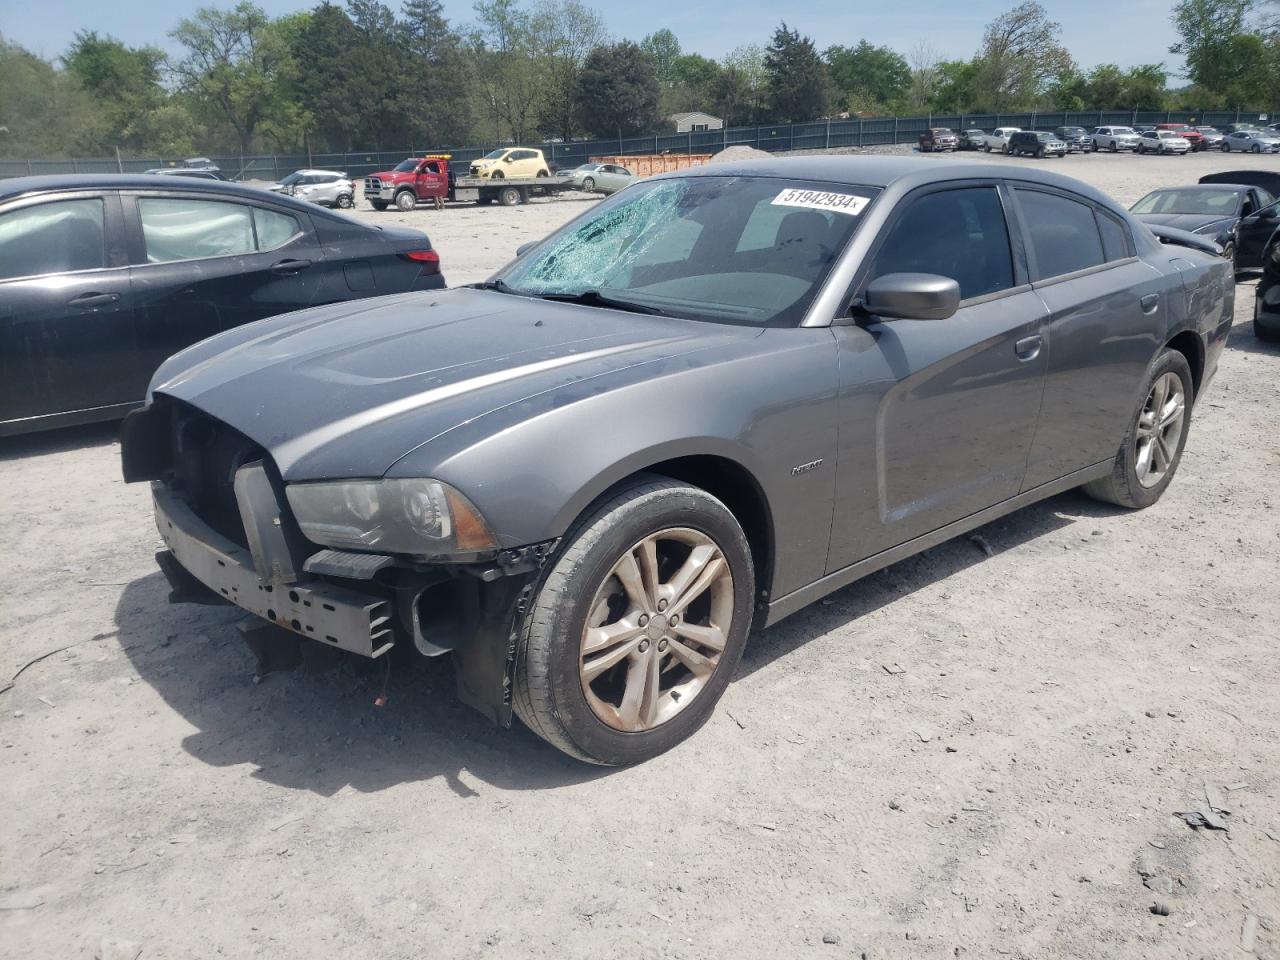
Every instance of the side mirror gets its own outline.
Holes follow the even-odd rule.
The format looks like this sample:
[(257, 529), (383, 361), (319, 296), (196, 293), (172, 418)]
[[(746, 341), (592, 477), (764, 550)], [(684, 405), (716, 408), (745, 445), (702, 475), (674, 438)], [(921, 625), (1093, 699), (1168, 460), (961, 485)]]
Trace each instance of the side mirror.
[(537, 246), (540, 241), (532, 241), (519, 245), (516, 250), (516, 257), (518, 258), (522, 256), (527, 252)]
[(939, 320), (948, 318), (956, 313), (960, 300), (959, 284), (956, 280), (933, 274), (917, 273), (895, 273), (878, 277), (867, 286), (863, 295), (863, 307), (868, 312), (882, 317), (918, 320)]

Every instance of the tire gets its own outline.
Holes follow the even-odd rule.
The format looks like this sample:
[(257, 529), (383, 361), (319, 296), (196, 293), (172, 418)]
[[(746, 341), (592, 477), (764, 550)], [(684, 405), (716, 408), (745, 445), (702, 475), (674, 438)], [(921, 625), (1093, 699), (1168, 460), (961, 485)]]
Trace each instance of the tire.
[(389, 204), (384, 201), (370, 201), (373, 208), (377, 211), (385, 211)]
[(508, 186), (498, 190), (498, 202), (503, 206), (515, 206), (520, 204), (523, 198), (520, 189), (516, 187)]
[(505, 179), (505, 176), (501, 170), (496, 170), (491, 174), (490, 179), (495, 180), (501, 180)]
[(414, 210), (417, 204), (417, 199), (415, 194), (409, 190), (403, 190), (395, 196), (395, 204), (398, 209), (403, 212), (408, 212)]
[[(1130, 509), (1141, 509), (1152, 505), (1159, 499), (1175, 475), (1188, 436), (1194, 400), (1194, 389), (1190, 368), (1184, 355), (1167, 347), (1158, 356), (1149, 370), (1138, 406), (1116, 458), (1110, 475), (1084, 485), (1083, 492), (1096, 499)], [(1168, 456), (1164, 470), (1157, 478), (1149, 476), (1150, 484), (1139, 477), (1139, 427), (1151, 412), (1147, 408), (1159, 383), (1169, 376), (1176, 377), (1181, 384), (1182, 402), (1178, 436)], [(1165, 441), (1158, 446), (1161, 451), (1169, 450), (1167, 430), (1161, 428)], [(1154, 446), (1156, 441), (1148, 440), (1148, 444)]]
[(1011, 149), (1009, 143), (1002, 144), (1001, 151), (1002, 153), (1007, 155), (1011, 153)]
[(477, 205), (484, 206), (489, 205), (493, 202), (493, 198), (490, 196), (485, 196), (483, 195), (477, 198)]
[(1225, 153), (1230, 153), (1230, 145), (1225, 139), (1221, 147), (1221, 151)]
[(992, 153), (992, 146), (988, 143), (983, 144), (983, 148), (987, 154)]
[(1255, 143), (1252, 147), (1251, 152), (1255, 154), (1261, 154), (1261, 148), (1259, 144)]
[(544, 178), (549, 177), (549, 171), (545, 169), (537, 171), (536, 178)]
[(1237, 257), (1238, 253), (1236, 245), (1233, 241), (1228, 241), (1223, 247), (1223, 258), (1231, 262), (1232, 266), (1233, 274), (1238, 274), (1240, 271)]
[(1253, 329), (1255, 337), (1262, 341), (1270, 343), (1280, 342), (1280, 317), (1263, 321), (1261, 315), (1260, 304), (1255, 306), (1255, 314), (1253, 322)]
[(336, 207), (343, 209), (351, 209), (354, 205), (352, 194), (340, 194), (337, 198), (336, 203)]
[(582, 188), (585, 192), (595, 192), (596, 184), (594, 178), (589, 176), (584, 178)]
[(1035, 158), (1041, 160), (1045, 160), (1046, 156), (1045, 152), (1042, 147), (1035, 152)]
[[(750, 625), (755, 587), (749, 547), (738, 522), (725, 505), (702, 489), (647, 474), (593, 505), (569, 532), (534, 601), (516, 657), (513, 711), (533, 732), (557, 748), (584, 761), (605, 765), (631, 765), (655, 757), (692, 735), (710, 716), (740, 659)], [(717, 630), (725, 642), (709, 674), (698, 681), (672, 650), (677, 643), (714, 650), (672, 630), (657, 638), (665, 625), (644, 632), (638, 625), (642, 607), (628, 598), (612, 571), (659, 533), (679, 533), (716, 552), (723, 565), (713, 584), (705, 585), (687, 611)], [(583, 647), (592, 618), (601, 626), (611, 617), (617, 625), (633, 617), (633, 633), (622, 643), (602, 647), (605, 652), (631, 647), (611, 668), (584, 683), (582, 671)], [(697, 683), (696, 689), (683, 688), (684, 697), (671, 697), (671, 687), (649, 701), (643, 689), (635, 713), (637, 729), (624, 729), (626, 679), (644, 682), (644, 673), (632, 678), (628, 672), (656, 660), (657, 682)], [(662, 545), (682, 546), (676, 541), (659, 539), (657, 578), (664, 588), (683, 563), (679, 552), (664, 555)], [(648, 721), (641, 719), (646, 701), (656, 704)], [(643, 598), (652, 596), (641, 579), (635, 582)], [(666, 619), (655, 616), (650, 626)]]

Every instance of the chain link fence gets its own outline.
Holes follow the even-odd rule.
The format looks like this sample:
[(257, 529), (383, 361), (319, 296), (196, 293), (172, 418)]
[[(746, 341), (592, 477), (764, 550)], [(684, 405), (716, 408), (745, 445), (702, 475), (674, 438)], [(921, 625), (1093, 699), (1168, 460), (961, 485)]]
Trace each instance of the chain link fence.
[[(1094, 111), (1084, 112), (936, 115), (816, 121), (785, 125), (736, 127), (691, 133), (567, 142), (549, 141), (520, 145), (541, 148), (551, 163), (564, 170), (588, 161), (591, 156), (669, 153), (713, 153), (730, 146), (744, 145), (770, 152), (779, 152), (916, 143), (920, 133), (931, 127), (990, 130), (1002, 126), (1050, 130), (1059, 126), (1093, 127), (1181, 122), (1218, 126), (1241, 122), (1257, 122), (1272, 114), (1256, 111), (1184, 112), (1139, 111)], [(486, 154), (494, 145), (450, 148), (409, 145), (403, 149), (360, 152), (273, 154), (210, 157), (231, 179), (277, 181), (297, 169), (308, 168), (342, 171), (355, 178), (391, 168), (407, 157), (431, 153), (451, 153), (454, 172), (465, 173), (470, 162)], [(141, 173), (154, 168), (181, 165), (179, 158), (153, 156), (124, 158), (28, 159), (0, 159), (0, 178), (34, 175), (82, 173)]]

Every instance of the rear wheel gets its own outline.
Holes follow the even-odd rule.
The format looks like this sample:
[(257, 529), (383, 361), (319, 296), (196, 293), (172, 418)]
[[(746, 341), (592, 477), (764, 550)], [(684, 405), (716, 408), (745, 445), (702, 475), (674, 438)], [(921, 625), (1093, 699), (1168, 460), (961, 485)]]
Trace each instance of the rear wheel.
[(498, 200), (501, 205), (506, 206), (514, 206), (520, 204), (522, 199), (521, 190), (516, 187), (508, 186), (501, 189), (498, 194)]
[(1224, 140), (1221, 147), (1222, 152), (1226, 153), (1230, 153), (1230, 144)]
[(594, 192), (596, 185), (595, 181), (593, 177), (585, 177), (583, 181), (583, 190), (587, 192)]
[(544, 178), (549, 177), (549, 171), (545, 169), (537, 171), (536, 178)]
[(517, 657), (513, 703), (516, 714), (535, 733), (564, 752), (590, 762), (609, 765), (637, 763), (660, 754), (694, 733), (711, 714), (740, 659), (752, 616), (754, 577), (747, 542), (736, 520), (724, 504), (703, 490), (663, 478), (643, 477), (597, 506), (577, 524), (537, 595)]
[(1085, 485), (1083, 491), (1096, 499), (1133, 509), (1149, 507), (1158, 500), (1174, 476), (1187, 438), (1194, 395), (1194, 390), (1190, 368), (1184, 355), (1177, 351), (1165, 348), (1153, 365), (1148, 376), (1146, 391), (1115, 461), (1110, 475)]
[(1234, 242), (1228, 241), (1223, 247), (1222, 257), (1231, 262), (1233, 273), (1238, 273), (1239, 269), (1237, 259), (1237, 249)]
[(353, 198), (351, 194), (342, 193), (338, 196), (336, 202), (337, 207), (344, 209), (348, 209), (353, 207)]
[(398, 209), (403, 212), (408, 212), (415, 209), (417, 202), (416, 196), (412, 191), (406, 190), (396, 195), (395, 200), (395, 204)]
[(1260, 144), (1255, 143), (1252, 147), (1251, 152), (1257, 154), (1261, 154), (1261, 149)]

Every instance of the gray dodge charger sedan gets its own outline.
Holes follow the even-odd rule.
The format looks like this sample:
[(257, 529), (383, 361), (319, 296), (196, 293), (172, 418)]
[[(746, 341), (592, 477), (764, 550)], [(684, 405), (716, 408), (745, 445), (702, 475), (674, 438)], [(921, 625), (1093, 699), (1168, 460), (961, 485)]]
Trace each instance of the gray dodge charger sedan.
[(732, 676), (750, 633), (863, 576), (1035, 501), (1075, 487), (1120, 507), (1145, 508), (1160, 497), (1176, 472), (1195, 402), (1215, 369), (1232, 319), (1234, 287), (1229, 263), (1209, 252), (1160, 241), (1111, 199), (1071, 178), (1022, 167), (899, 158), (820, 157), (707, 166), (639, 181), (521, 253), (491, 280), (473, 287), (342, 304), (275, 317), (210, 338), (166, 361), (123, 433), (125, 479), (151, 482), (157, 523), (168, 549), (159, 558), (179, 600), (231, 602), (312, 642), (372, 657), (452, 654), (461, 698), (505, 726), (514, 714), (551, 744), (584, 760), (617, 765), (646, 760), (691, 735), (708, 717)]

